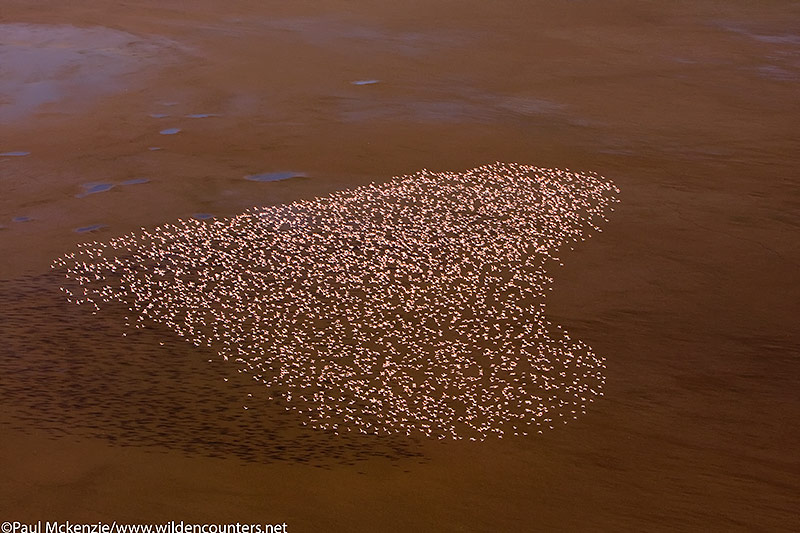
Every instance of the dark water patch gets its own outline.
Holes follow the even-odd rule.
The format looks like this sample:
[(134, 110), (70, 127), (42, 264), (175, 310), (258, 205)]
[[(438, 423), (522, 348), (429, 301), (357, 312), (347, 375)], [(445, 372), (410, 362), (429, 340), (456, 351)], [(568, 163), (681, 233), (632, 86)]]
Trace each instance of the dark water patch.
[(302, 173), (286, 171), (281, 172), (273, 172), (256, 174), (245, 176), (245, 179), (250, 181), (265, 182), (281, 181), (297, 177), (305, 177), (306, 175)]
[(211, 113), (197, 113), (195, 114), (188, 114), (184, 116), (187, 118), (192, 118), (196, 119), (203, 118), (217, 117), (221, 115), (217, 114)]
[(163, 135), (173, 135), (178, 133), (182, 130), (179, 128), (168, 128), (160, 131), (159, 133)]
[(8, 152), (0, 153), (0, 157), (21, 157), (29, 155), (31, 153), (28, 151), (12, 151)]
[(12, 218), (13, 223), (14, 222), (18, 222), (20, 223), (25, 222), (29, 222), (33, 220), (31, 217), (25, 216), (20, 216)]
[(94, 224), (88, 226), (76, 228), (75, 227), (74, 232), (79, 233), (85, 233), (98, 231), (107, 227), (105, 224)]
[(214, 217), (214, 215), (207, 213), (195, 213), (191, 216), (196, 219), (201, 220), (205, 220), (210, 219)]
[(133, 179), (126, 180), (122, 182), (121, 181), (121, 185), (128, 185), (143, 184), (148, 183), (151, 181), (149, 179), (145, 178), (135, 178)]
[(89, 184), (83, 184), (84, 192), (77, 195), (76, 194), (76, 198), (82, 198), (87, 196), (93, 194), (104, 192), (111, 190), (114, 186), (114, 184), (108, 183), (91, 183)]
[(368, 80), (360, 80), (352, 81), (351, 84), (359, 86), (376, 84), (380, 82), (380, 80), (374, 79), (370, 79)]

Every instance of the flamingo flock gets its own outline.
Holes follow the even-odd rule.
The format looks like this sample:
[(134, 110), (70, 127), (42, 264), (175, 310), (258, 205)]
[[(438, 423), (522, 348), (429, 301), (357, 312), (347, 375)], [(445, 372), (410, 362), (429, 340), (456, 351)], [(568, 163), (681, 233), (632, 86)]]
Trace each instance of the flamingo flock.
[(150, 322), (163, 324), (195, 345), (209, 347), (266, 388), (267, 396), (300, 415), (306, 426), (338, 432), (422, 434), (431, 438), (476, 440), (541, 431), (578, 417), (603, 393), (605, 360), (545, 317), (545, 295), (553, 286), (546, 268), (561, 263), (559, 252), (597, 232), (617, 201), (617, 186), (596, 174), (497, 162), (460, 173), (422, 171), (390, 180), (280, 206), (254, 208), (233, 218), (204, 221), (189, 219), (131, 233), (105, 242), (88, 242), (53, 262), (71, 282), (62, 287), (70, 301), (96, 312), (113, 300), (125, 304), (130, 323), (143, 328)]

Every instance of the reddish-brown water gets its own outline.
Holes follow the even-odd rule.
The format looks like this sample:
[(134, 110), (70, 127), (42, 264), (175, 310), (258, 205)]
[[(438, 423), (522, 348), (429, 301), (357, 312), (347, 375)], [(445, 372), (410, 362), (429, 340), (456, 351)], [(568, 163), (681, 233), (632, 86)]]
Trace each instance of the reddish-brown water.
[[(586, 1), (356, 3), (247, 1), (68, 3), (3, 0), (0, 10), (0, 155), (0, 214), (0, 520), (286, 522), (292, 531), (797, 530), (800, 505), (798, 442), (800, 211), (800, 23), (798, 2), (682, 2)], [(248, 411), (241, 408), (254, 386), (230, 376), (221, 362), (160, 328), (127, 331), (114, 309), (95, 315), (65, 302), (49, 264), (80, 242), (105, 239), (190, 216), (230, 217), (252, 206), (285, 203), (425, 169), (460, 171), (499, 160), (600, 172), (621, 187), (620, 203), (601, 233), (563, 256), (547, 306), (550, 317), (607, 359), (605, 396), (580, 419), (541, 435), (473, 443), (337, 436), (303, 429), (281, 406), (265, 402)]]

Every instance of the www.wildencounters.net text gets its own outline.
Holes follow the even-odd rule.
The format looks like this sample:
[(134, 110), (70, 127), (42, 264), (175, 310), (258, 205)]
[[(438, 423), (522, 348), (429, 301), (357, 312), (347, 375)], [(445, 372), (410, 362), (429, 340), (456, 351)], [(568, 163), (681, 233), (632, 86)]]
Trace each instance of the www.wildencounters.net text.
[(119, 524), (115, 521), (111, 523), (100, 522), (92, 523), (78, 523), (51, 521), (41, 521), (26, 523), (15, 521), (4, 521), (0, 527), (0, 533), (288, 533), (287, 523), (260, 523), (254, 524), (232, 523), (210, 523), (202, 524), (171, 521), (158, 524)]

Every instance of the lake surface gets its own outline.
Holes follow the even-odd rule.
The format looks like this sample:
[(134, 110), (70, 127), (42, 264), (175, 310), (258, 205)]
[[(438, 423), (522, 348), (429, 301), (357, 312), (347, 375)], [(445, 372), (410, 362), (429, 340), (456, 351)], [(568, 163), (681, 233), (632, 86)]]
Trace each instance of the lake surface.
[[(798, 530), (799, 426), (800, 210), (800, 4), (793, 2), (649, 2), (619, 1), (445, 2), (439, 0), (387, 5), (323, 1), (311, 4), (200, 0), (188, 11), (163, 2), (103, 5), (83, 0), (43, 7), (20, 0), (6, 0), (0, 31), (0, 226), (0, 514), (1, 520), (142, 523), (169, 521), (287, 523), (290, 531), (582, 531)], [(77, 246), (175, 222), (210, 227), (251, 208), (310, 199), (424, 170), (459, 172), (498, 161), (597, 172), (620, 187), (619, 203), (600, 233), (558, 254), (565, 266), (552, 268), (546, 315), (606, 360), (604, 394), (578, 419), (545, 432), (474, 442), (429, 440), (422, 436), (358, 437), (313, 430), (204, 345), (195, 346), (155, 323), (139, 329), (125, 307), (96, 309), (66, 302), (62, 274), (49, 265)]]

